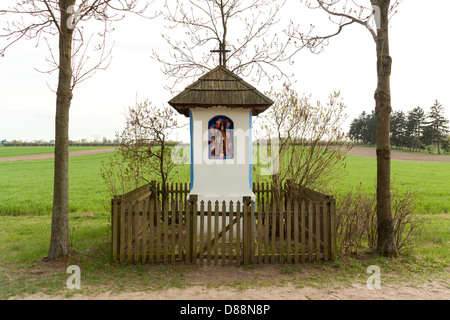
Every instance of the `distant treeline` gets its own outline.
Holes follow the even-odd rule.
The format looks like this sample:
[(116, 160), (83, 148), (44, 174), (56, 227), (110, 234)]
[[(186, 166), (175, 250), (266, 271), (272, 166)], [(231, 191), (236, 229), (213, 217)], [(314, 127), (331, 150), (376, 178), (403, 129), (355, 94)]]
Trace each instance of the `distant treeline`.
[[(92, 147), (104, 147), (109, 146), (113, 147), (121, 145), (119, 141), (95, 142), (85, 142), (69, 141), (69, 146)], [(18, 140), (14, 140), (10, 141), (2, 140), (2, 146), (8, 147), (19, 146), (53, 146), (55, 145), (53, 141), (47, 142), (25, 142)], [(170, 141), (166, 142), (166, 146), (174, 146), (181, 143), (177, 142)]]
[[(444, 110), (441, 104), (436, 100), (434, 104), (427, 113), (420, 107), (415, 108), (405, 114), (403, 111), (393, 111), (391, 115), (391, 122), (390, 126), (391, 136), (391, 146), (399, 148), (407, 148), (413, 151), (427, 150), (431, 152), (431, 147), (436, 145), (438, 154), (440, 154), (442, 149), (446, 153), (450, 152), (449, 121), (444, 115)], [(350, 126), (349, 137), (352, 141), (372, 145), (376, 145), (376, 116), (374, 111), (370, 113), (363, 112), (356, 118), (352, 122)]]

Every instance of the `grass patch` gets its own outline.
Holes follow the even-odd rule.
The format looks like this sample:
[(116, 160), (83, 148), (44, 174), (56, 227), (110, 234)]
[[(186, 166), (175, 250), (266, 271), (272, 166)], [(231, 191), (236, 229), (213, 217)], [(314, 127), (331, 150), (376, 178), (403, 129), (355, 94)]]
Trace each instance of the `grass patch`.
[[(424, 214), (429, 213), (433, 214), (450, 213), (450, 172), (450, 163), (419, 162), (391, 160), (391, 178), (395, 186), (399, 191), (400, 194), (404, 194), (407, 190), (413, 191), (417, 190), (417, 198), (419, 201), (417, 208), (418, 212)], [(353, 190), (354, 191), (361, 185), (361, 190), (375, 193), (376, 187), (376, 159), (366, 158), (348, 155), (346, 159), (346, 172), (342, 174), (335, 187), (336, 193), (346, 193)]]
[[(0, 174), (1, 178), (0, 183), (0, 214), (16, 215), (21, 214), (41, 215), (51, 213), (53, 193), (53, 170), (54, 159), (45, 160), (6, 162), (0, 162)], [(109, 205), (109, 192), (99, 173), (100, 169), (101, 161), (108, 157), (108, 153), (87, 156), (73, 157), (69, 158), (69, 208), (70, 212), (86, 212), (105, 213), (109, 210), (105, 206)]]
[[(416, 241), (418, 246), (405, 252), (405, 255), (420, 257), (418, 259), (430, 264), (450, 263), (450, 215), (446, 214), (440, 214), (436, 215), (425, 215), (424, 229)], [(434, 259), (434, 262), (430, 261)]]

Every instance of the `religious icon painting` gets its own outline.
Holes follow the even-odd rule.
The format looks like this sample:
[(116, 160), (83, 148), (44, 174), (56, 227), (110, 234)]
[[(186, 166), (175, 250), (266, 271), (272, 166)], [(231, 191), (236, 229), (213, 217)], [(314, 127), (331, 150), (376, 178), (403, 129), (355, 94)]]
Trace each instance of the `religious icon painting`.
[(209, 120), (208, 124), (209, 132), (209, 159), (234, 159), (234, 149), (233, 134), (234, 126), (233, 121), (229, 118), (225, 116), (220, 115), (216, 116)]

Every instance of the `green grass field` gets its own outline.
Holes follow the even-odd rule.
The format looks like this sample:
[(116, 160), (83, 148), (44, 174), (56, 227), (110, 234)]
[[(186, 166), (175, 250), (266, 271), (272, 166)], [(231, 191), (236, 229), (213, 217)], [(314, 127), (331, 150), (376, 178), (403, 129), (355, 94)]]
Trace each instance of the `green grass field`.
[[(0, 214), (6, 215), (17, 214), (47, 214), (51, 213), (53, 185), (53, 160), (38, 160), (34, 161), (6, 162), (0, 163)], [(450, 163), (411, 162), (393, 160), (392, 165), (392, 178), (395, 187), (403, 194), (406, 190), (416, 191), (419, 202), (418, 209), (419, 213), (437, 214), (450, 212)], [(111, 153), (69, 158), (69, 189), (70, 195), (69, 206), (71, 212), (88, 213), (107, 213), (110, 199), (109, 190), (100, 176), (101, 160), (107, 160)], [(375, 192), (376, 180), (376, 160), (367, 158), (352, 156), (347, 156), (347, 166), (340, 179), (335, 183), (336, 193), (344, 193), (355, 189), (361, 184), (364, 191)], [(179, 173), (181, 183), (189, 180), (189, 166), (180, 166)], [(173, 182), (178, 182), (178, 174), (175, 168), (172, 174)]]
[[(0, 188), (2, 192), (0, 195), (0, 214), (36, 214), (40, 215), (51, 213), (53, 188), (53, 159), (48, 160), (23, 161), (11, 162), (0, 162)], [(70, 212), (98, 213), (107, 212), (105, 205), (108, 204), (109, 192), (100, 175), (101, 160), (106, 160), (109, 155), (107, 153), (95, 155), (75, 157), (70, 158), (69, 165), (69, 192), (70, 196), (69, 205)]]
[[(393, 160), (391, 163), (391, 179), (394, 187), (398, 189), (401, 194), (408, 190), (411, 191), (417, 191), (417, 199), (419, 200), (418, 209), (419, 213), (428, 213), (433, 214), (446, 213), (450, 213), (450, 163), (415, 162), (409, 161), (399, 161)], [(361, 183), (362, 190), (376, 192), (376, 159), (365, 158), (354, 156), (347, 156), (347, 165), (346, 172), (342, 174), (341, 178), (336, 184), (336, 190), (339, 192), (347, 192), (358, 187)]]

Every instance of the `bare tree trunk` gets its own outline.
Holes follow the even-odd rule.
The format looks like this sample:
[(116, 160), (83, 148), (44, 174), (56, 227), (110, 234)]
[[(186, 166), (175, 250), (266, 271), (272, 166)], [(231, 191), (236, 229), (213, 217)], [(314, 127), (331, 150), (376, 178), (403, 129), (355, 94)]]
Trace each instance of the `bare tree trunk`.
[(389, 0), (379, 0), (378, 4), (381, 10), (380, 25), (378, 32), (376, 44), (377, 52), (377, 67), (378, 83), (375, 95), (376, 104), (375, 109), (377, 120), (377, 224), (378, 232), (377, 251), (381, 254), (387, 256), (397, 255), (397, 251), (394, 239), (394, 227), (391, 209), (390, 174), (390, 125), (391, 103), (390, 79), (392, 60), (389, 54), (388, 19)]
[(59, 73), (56, 104), (55, 129), (55, 148), (54, 171), (54, 186), (52, 216), (51, 237), (50, 246), (47, 259), (52, 260), (56, 259), (61, 256), (69, 254), (71, 250), (69, 238), (69, 187), (68, 170), (69, 112), (72, 96), (72, 65), (71, 61), (72, 57), (72, 36), (73, 30), (68, 28), (66, 21), (71, 17), (67, 12), (67, 8), (74, 4), (75, 0), (60, 0), (61, 18), (59, 40)]

